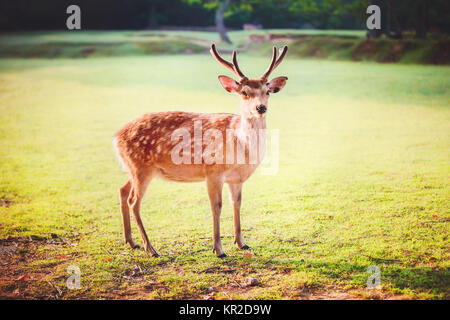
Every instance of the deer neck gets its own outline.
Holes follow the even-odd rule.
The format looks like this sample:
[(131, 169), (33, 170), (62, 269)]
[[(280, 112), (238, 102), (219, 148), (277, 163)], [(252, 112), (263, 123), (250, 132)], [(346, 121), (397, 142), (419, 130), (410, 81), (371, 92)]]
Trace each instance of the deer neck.
[(245, 111), (249, 108), (241, 108), (240, 121), (240, 126), (235, 134), (239, 142), (245, 146), (249, 153), (252, 150), (256, 152), (258, 159), (256, 164), (260, 163), (264, 157), (266, 140), (266, 122), (265, 117), (259, 117)]
[(241, 108), (240, 118), (241, 118), (240, 126), (239, 130), (242, 134), (246, 135), (250, 133), (254, 130), (256, 131), (256, 134), (258, 134), (260, 129), (266, 129), (266, 122), (265, 117), (255, 117), (255, 116), (251, 114), (243, 108)]

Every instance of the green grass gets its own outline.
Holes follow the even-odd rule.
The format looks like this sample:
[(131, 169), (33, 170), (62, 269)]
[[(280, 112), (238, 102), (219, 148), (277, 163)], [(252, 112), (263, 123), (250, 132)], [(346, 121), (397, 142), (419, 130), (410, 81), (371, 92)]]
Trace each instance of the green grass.
[[(29, 273), (39, 279), (19, 288), (23, 297), (43, 297), (53, 290), (49, 283), (61, 290), (60, 298), (203, 298), (213, 286), (216, 299), (239, 298), (298, 299), (309, 293), (345, 290), (353, 295), (367, 297), (373, 294), (365, 289), (368, 265), (380, 266), (382, 290), (377, 291), (383, 298), (395, 295), (424, 299), (449, 298), (449, 231), (450, 69), (442, 67), (299, 60), (288, 56), (275, 74), (289, 76), (289, 81), (283, 92), (271, 97), (268, 115), (268, 127), (280, 130), (280, 165), (277, 175), (263, 176), (258, 170), (244, 186), (242, 223), (244, 238), (257, 255), (246, 260), (233, 244), (232, 210), (225, 200), (221, 221), (224, 250), (230, 256), (222, 260), (213, 255), (211, 246), (212, 220), (204, 184), (178, 184), (156, 180), (150, 185), (142, 209), (142, 216), (151, 241), (162, 257), (154, 259), (123, 244), (117, 190), (126, 180), (111, 147), (112, 135), (126, 122), (145, 112), (169, 110), (185, 110), (203, 112), (237, 112), (237, 98), (224, 91), (216, 79), (227, 72), (208, 55), (187, 55), (82, 59), (0, 59), (0, 238), (19, 237), (17, 258), (12, 260), (10, 278), (0, 284), (0, 296), (10, 296), (18, 285), (16, 279), (20, 274)], [(270, 58), (242, 55), (239, 63), (250, 76), (259, 76)], [(81, 268), (81, 290), (68, 290), (66, 267), (73, 264)], [(34, 241), (32, 246), (20, 239), (32, 235), (50, 237), (53, 232), (65, 242)], [(261, 286), (237, 287), (248, 275), (259, 278)], [(139, 235), (133, 223), (134, 238), (140, 240)], [(143, 271), (132, 276), (136, 267)]]
[[(170, 31), (166, 30), (156, 31), (151, 30), (145, 31), (116, 31), (112, 32), (96, 31), (83, 31), (48, 31), (32, 32), (2, 33), (0, 38), (3, 43), (19, 44), (28, 43), (65, 42), (85, 42), (106, 43), (136, 40), (144, 41), (146, 37), (157, 36), (164, 36), (197, 39), (208, 41), (218, 41), (220, 36), (215, 32), (193, 31)], [(263, 29), (261, 30), (249, 30), (229, 31), (229, 35), (232, 41), (239, 42), (245, 41), (248, 36), (252, 34), (258, 34), (263, 35), (269, 32), (273, 34), (290, 34), (310, 36), (317, 35), (342, 36), (364, 38), (365, 30), (314, 30), (292, 29)]]
[(93, 31), (80, 31), (76, 32), (58, 31), (25, 32), (9, 33), (0, 33), (0, 57), (24, 57), (31, 58), (42, 57), (53, 58), (57, 57), (74, 58), (90, 56), (101, 56), (140, 55), (168, 53), (183, 53), (187, 51), (195, 53), (202, 51), (208, 51), (211, 42), (216, 42), (220, 50), (231, 50), (237, 47), (243, 47), (247, 41), (247, 37), (252, 34), (264, 35), (269, 32), (273, 34), (286, 34), (312, 36), (344, 36), (358, 38), (364, 37), (364, 31), (352, 30), (306, 30), (284, 29), (230, 31), (229, 35), (234, 44), (221, 43), (218, 34), (214, 32), (186, 31), (118, 31), (113, 32)]
[(274, 41), (288, 44), (290, 48), (290, 54), (305, 58), (314, 58), (331, 60), (358, 61), (395, 62), (407, 64), (431, 64), (446, 65), (450, 63), (449, 53), (450, 43), (448, 37), (444, 35), (440, 36), (431, 35), (427, 40), (417, 40), (406, 34), (404, 40), (383, 39), (367, 41), (364, 37), (364, 31), (332, 30), (311, 30), (272, 29), (266, 30), (231, 31), (230, 36), (234, 44), (220, 43), (217, 32), (173, 31), (118, 31), (112, 32), (90, 31), (71, 32), (65, 31), (0, 33), (0, 57), (7, 58), (73, 58), (159, 55), (163, 54), (208, 53), (211, 42), (216, 42), (220, 50), (230, 50), (238, 48), (240, 52), (247, 51), (253, 54), (270, 53), (273, 43), (270, 41), (263, 44), (257, 41), (249, 42), (249, 35), (281, 34), (294, 36), (294, 38)]

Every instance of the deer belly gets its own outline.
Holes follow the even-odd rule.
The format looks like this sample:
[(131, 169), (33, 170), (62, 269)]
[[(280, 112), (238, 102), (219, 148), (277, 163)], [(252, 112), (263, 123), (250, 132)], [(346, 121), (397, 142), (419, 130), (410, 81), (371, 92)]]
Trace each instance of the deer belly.
[(205, 180), (205, 174), (203, 169), (201, 165), (175, 165), (173, 166), (161, 166), (157, 167), (157, 176), (166, 180), (178, 182), (197, 182)]

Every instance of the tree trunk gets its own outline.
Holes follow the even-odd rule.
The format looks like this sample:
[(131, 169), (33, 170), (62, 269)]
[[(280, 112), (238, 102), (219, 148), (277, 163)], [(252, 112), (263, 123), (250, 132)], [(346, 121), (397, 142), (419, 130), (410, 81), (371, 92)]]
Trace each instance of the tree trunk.
[(227, 34), (223, 19), (223, 16), (226, 10), (230, 4), (231, 0), (224, 0), (220, 5), (216, 13), (215, 21), (216, 23), (217, 30), (219, 33), (221, 40), (225, 42), (230, 44), (232, 43)]
[(395, 0), (387, 0), (386, 3), (386, 29), (385, 33), (387, 37), (394, 39), (402, 39), (402, 32), (399, 25), (397, 15), (396, 9), (392, 2)]
[(428, 27), (428, 0), (420, 0), (418, 4), (417, 3), (416, 28), (416, 33), (415, 37), (418, 38), (426, 38), (427, 31)]
[(157, 21), (156, 8), (156, 4), (152, 2), (150, 2), (150, 9), (148, 22), (148, 26), (151, 30), (152, 29), (156, 28), (158, 23)]
[(392, 1), (388, 0), (386, 2), (386, 27), (385, 25), (386, 34), (389, 38), (390, 37), (392, 30), (392, 7), (391, 2)]
[(402, 39), (402, 27), (399, 21), (398, 16), (398, 7), (397, 5), (393, 6), (394, 0), (389, 0), (389, 4), (391, 8), (391, 28), (393, 32), (390, 37), (396, 39)]
[(324, 30), (328, 29), (328, 23), (331, 16), (329, 13), (326, 12), (322, 14), (320, 21), (319, 29), (323, 29)]

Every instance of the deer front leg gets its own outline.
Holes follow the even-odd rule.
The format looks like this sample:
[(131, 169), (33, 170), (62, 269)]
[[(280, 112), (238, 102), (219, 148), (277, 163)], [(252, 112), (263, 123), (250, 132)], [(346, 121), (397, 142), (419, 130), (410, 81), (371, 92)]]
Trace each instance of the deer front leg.
[(218, 257), (222, 258), (226, 256), (222, 248), (221, 240), (220, 235), (220, 217), (222, 206), (222, 191), (223, 183), (221, 179), (208, 177), (206, 180), (208, 192), (209, 197), (213, 216), (213, 233), (214, 231), (213, 240), (213, 249)]
[(250, 249), (244, 242), (242, 238), (240, 220), (240, 212), (242, 193), (242, 183), (234, 184), (228, 183), (229, 188), (230, 198), (233, 207), (234, 219), (234, 223), (235, 243), (237, 244), (238, 248), (246, 250)]

